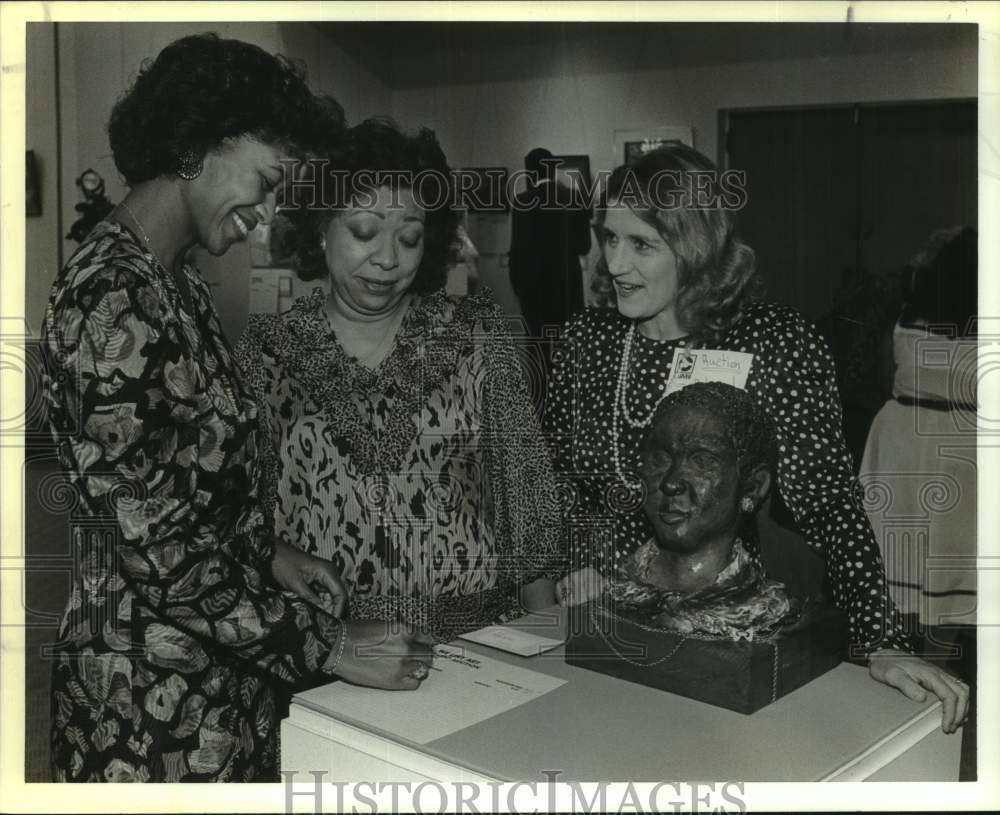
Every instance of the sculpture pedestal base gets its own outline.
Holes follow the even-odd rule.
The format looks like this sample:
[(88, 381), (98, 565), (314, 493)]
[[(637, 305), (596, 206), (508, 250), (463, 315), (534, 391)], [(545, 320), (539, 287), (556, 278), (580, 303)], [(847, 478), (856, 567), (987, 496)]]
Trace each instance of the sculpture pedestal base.
[(772, 638), (752, 642), (688, 638), (669, 632), (651, 630), (612, 612), (609, 606), (597, 601), (571, 609), (564, 660), (569, 664), (743, 713), (750, 714), (834, 668), (843, 658), (848, 638), (842, 612), (827, 606), (809, 605), (798, 621), (782, 629)]

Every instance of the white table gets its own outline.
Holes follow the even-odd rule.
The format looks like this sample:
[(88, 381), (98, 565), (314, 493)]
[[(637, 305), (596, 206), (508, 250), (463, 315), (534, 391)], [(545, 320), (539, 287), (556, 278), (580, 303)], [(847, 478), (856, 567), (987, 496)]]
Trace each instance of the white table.
[[(561, 648), (541, 656), (523, 658), (462, 641), (468, 650), (567, 680), (564, 685), (528, 703), (421, 746), (342, 715), (333, 715), (316, 700), (330, 692), (332, 686), (297, 694), (282, 725), (282, 769), (297, 772), (296, 780), (311, 781), (309, 771), (324, 770), (326, 779), (396, 781), (545, 781), (544, 770), (561, 769), (560, 781), (649, 781), (732, 780), (747, 781), (958, 781), (961, 733), (946, 735), (940, 731), (941, 707), (937, 699), (918, 704), (869, 678), (866, 669), (846, 663), (752, 715), (745, 715), (564, 664)], [(564, 615), (555, 609), (546, 617), (524, 618), (536, 633), (553, 636), (565, 629)], [(385, 692), (387, 705), (419, 705), (419, 692)]]

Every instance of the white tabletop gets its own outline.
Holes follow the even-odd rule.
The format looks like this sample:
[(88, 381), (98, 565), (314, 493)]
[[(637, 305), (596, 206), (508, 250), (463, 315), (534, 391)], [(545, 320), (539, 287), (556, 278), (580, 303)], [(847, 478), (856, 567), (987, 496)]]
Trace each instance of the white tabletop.
[[(650, 781), (685, 780), (813, 781), (860, 773), (866, 762), (880, 766), (941, 725), (937, 699), (915, 704), (893, 689), (873, 681), (864, 668), (846, 663), (749, 716), (565, 664), (562, 648), (528, 659), (460, 640), (468, 650), (567, 680), (565, 684), (526, 704), (423, 745), (397, 740), (430, 755), (498, 778), (545, 780), (544, 771), (561, 771), (558, 780)], [(516, 627), (555, 637), (565, 630), (565, 614), (557, 609), (523, 619)], [(318, 701), (330, 688), (297, 694), (294, 703), (321, 712)], [(411, 706), (420, 702), (419, 692), (386, 694), (385, 704)], [(351, 724), (364, 728), (365, 722), (348, 720)]]

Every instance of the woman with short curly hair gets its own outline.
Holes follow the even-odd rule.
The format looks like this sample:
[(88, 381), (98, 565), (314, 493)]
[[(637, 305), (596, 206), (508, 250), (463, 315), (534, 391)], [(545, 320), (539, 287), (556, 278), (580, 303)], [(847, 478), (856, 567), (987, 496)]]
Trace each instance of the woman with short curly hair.
[(292, 199), (282, 213), (290, 226), (283, 232), (282, 249), (290, 258), (299, 278), (308, 281), (326, 278), (329, 272), (324, 252), (325, 235), (331, 221), (356, 199), (370, 196), (385, 180), (397, 190), (410, 189), (416, 183), (415, 197), (423, 204), (422, 255), (410, 290), (415, 293), (430, 293), (445, 286), (449, 257), (456, 235), (458, 218), (451, 206), (453, 195), (450, 168), (433, 131), (423, 127), (411, 136), (403, 133), (391, 119), (374, 116), (349, 129), (343, 137), (329, 142), (326, 156), (296, 183)]
[(131, 189), (121, 204), (84, 239), (53, 285), (43, 328), (50, 421), (65, 471), (79, 489), (79, 513), (73, 534), (76, 569), (53, 665), (52, 766), (57, 781), (278, 781), (278, 702), (288, 690), (339, 676), (355, 683), (393, 688), (418, 688), (432, 657), (428, 641), (418, 634), (390, 632), (381, 620), (338, 621), (346, 597), (335, 568), (274, 537), (256, 495), (258, 422), (253, 396), (223, 333), (210, 290), (187, 257), (195, 245), (219, 256), (272, 218), (285, 160), (306, 154), (344, 127), (338, 105), (313, 98), (298, 68), (247, 43), (202, 34), (175, 41), (141, 72), (112, 114), (109, 130), (114, 159)]
[(336, 564), (350, 592), (352, 612), (419, 624), (440, 641), (553, 602), (551, 579), (561, 574), (560, 531), (551, 469), (506, 317), (487, 291), (463, 298), (444, 292), (448, 252), (458, 233), (448, 165), (432, 131), (408, 135), (387, 119), (372, 119), (349, 130), (344, 145), (333, 145), (326, 169), (298, 188), (289, 216), (294, 225), (286, 240), (302, 278), (329, 280), (280, 315), (253, 315), (236, 351), (254, 383), (267, 429), (265, 496), (278, 536)]
[[(569, 556), (576, 569), (556, 586), (563, 602), (576, 603), (601, 590), (604, 571), (612, 575), (629, 554), (651, 537), (651, 527), (641, 512), (641, 485), (633, 473), (638, 469), (640, 441), (662, 401), (712, 352), (717, 364), (710, 378), (740, 384), (732, 373), (737, 353), (749, 355), (748, 375), (743, 385), (770, 417), (776, 433), (776, 469), (779, 490), (807, 542), (826, 559), (833, 599), (849, 616), (851, 656), (869, 660), (872, 676), (918, 699), (927, 689), (945, 699), (944, 729), (952, 730), (963, 718), (968, 697), (939, 668), (899, 652), (910, 648), (899, 615), (885, 593), (883, 563), (870, 525), (860, 503), (843, 437), (832, 359), (814, 328), (792, 309), (757, 299), (754, 252), (738, 238), (732, 211), (743, 203), (743, 192), (705, 157), (686, 145), (670, 144), (643, 154), (612, 173), (598, 212), (598, 233), (603, 248), (598, 274), (615, 307), (588, 309), (568, 324), (549, 386), (546, 422), (558, 468), (578, 481), (579, 545)], [(756, 526), (744, 532), (743, 539), (756, 550)]]
[(272, 55), (251, 44), (207, 34), (182, 38), (168, 45), (154, 61), (145, 63), (129, 92), (115, 104), (107, 128), (116, 167), (130, 186), (195, 167), (203, 156), (229, 140), (250, 137), (301, 158), (343, 129), (343, 110), (331, 97), (315, 97), (303, 80), (303, 70), (282, 55)]

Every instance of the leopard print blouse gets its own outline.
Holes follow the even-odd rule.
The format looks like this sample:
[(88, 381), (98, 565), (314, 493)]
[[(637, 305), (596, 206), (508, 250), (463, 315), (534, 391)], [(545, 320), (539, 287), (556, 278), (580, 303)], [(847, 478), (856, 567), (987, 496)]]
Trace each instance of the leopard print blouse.
[(439, 639), (519, 615), (516, 588), (540, 576), (556, 577), (561, 571), (561, 538), (553, 476), (515, 347), (504, 316), (487, 292), (466, 299), (437, 292), (413, 298), (388, 357), (373, 371), (347, 355), (324, 315), (324, 290), (317, 288), (282, 315), (253, 315), (236, 352), (258, 395), (265, 439), (261, 493), (281, 539), (337, 564), (351, 593), (351, 614), (355, 617), (398, 618), (427, 629)]

